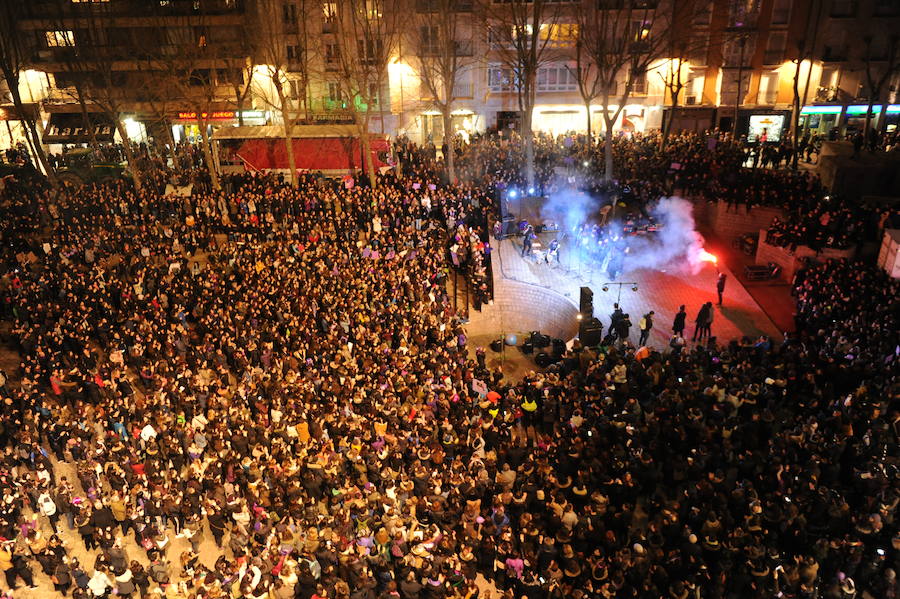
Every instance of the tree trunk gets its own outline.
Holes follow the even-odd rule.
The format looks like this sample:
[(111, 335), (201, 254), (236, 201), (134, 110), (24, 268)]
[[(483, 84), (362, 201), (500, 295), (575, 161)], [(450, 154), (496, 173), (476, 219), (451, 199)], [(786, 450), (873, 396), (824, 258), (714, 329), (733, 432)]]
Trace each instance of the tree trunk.
[(802, 60), (798, 59), (797, 65), (793, 79), (793, 99), (791, 119), (791, 137), (792, 141), (791, 162), (791, 167), (794, 171), (798, 169), (799, 155), (799, 146), (798, 142), (799, 126), (799, 121), (801, 106), (799, 88), (799, 82)]
[(590, 108), (591, 104), (590, 100), (585, 100), (586, 114), (586, 129), (587, 133), (588, 145), (591, 146), (592, 144), (592, 125)]
[(673, 121), (679, 104), (678, 97), (681, 89), (675, 90), (670, 88), (671, 106), (668, 118), (663, 129), (660, 145), (660, 150), (664, 150), (671, 131)]
[[(612, 182), (613, 166), (613, 144), (612, 127), (614, 123), (608, 115), (604, 115), (605, 130), (604, 149), (604, 161), (605, 167), (603, 180), (607, 183)], [(613, 205), (613, 212), (615, 212), (615, 205)]]
[(166, 132), (167, 140), (170, 145), (170, 151), (172, 159), (172, 166), (174, 169), (178, 169), (178, 160), (176, 148), (177, 145), (174, 139), (172, 132), (172, 128), (168, 120), (163, 119), (163, 127)]
[(282, 112), (284, 139), (286, 146), (286, 150), (290, 172), (290, 182), (292, 187), (298, 187), (298, 178), (295, 158), (294, 154), (292, 128), (288, 110), (285, 105), (285, 99), (281, 97), (282, 107)]
[(207, 130), (207, 125), (203, 119), (198, 116), (202, 114), (201, 111), (197, 111), (198, 118), (197, 123), (203, 143), (202, 148), (205, 160), (208, 168), (213, 189), (217, 191), (221, 189), (221, 185), (219, 180), (219, 176), (215, 166), (211, 144)]
[(526, 181), (529, 187), (533, 187), (535, 183), (535, 162), (534, 143), (532, 127), (533, 102), (528, 104), (523, 111), (521, 131), (525, 147), (525, 169)]
[[(95, 151), (99, 151), (99, 145), (87, 110), (86, 103), (84, 99), (84, 95), (79, 84), (75, 86), (77, 99), (81, 112), (84, 126), (88, 132), (91, 146)], [(122, 136), (121, 131), (119, 136)], [(127, 139), (124, 136), (123, 139)]]
[(55, 171), (51, 166), (41, 143), (42, 141), (38, 134), (36, 124), (33, 117), (25, 113), (24, 107), (18, 87), (18, 81), (13, 81), (10, 86), (10, 94), (14, 105), (24, 124), (23, 129), (30, 144), (33, 148), (38, 162), (46, 174), (50, 183), (54, 187), (58, 186)]
[[(373, 162), (371, 158), (371, 148), (370, 137), (368, 129), (368, 117), (357, 113), (357, 127), (360, 139), (360, 143), (362, 148), (362, 156), (363, 166), (369, 178), (370, 186), (374, 189), (377, 185), (376, 175)], [(359, 119), (363, 119), (361, 123)]]
[(134, 153), (127, 135), (127, 132), (120, 118), (116, 115), (114, 120), (116, 128), (122, 140), (122, 146), (133, 178), (135, 189), (138, 193), (142, 190), (143, 186), (140, 170), (135, 159)]
[(452, 121), (452, 117), (449, 104), (442, 107), (443, 131), (443, 139), (444, 143), (447, 147), (446, 155), (444, 156), (446, 165), (449, 183), (454, 184), (456, 180), (455, 167), (455, 154), (453, 144), (453, 137), (451, 133)]
[(871, 127), (871, 117), (872, 111), (874, 104), (874, 93), (870, 88), (864, 127), (863, 135), (863, 139), (864, 147), (868, 142), (868, 137), (869, 131)]

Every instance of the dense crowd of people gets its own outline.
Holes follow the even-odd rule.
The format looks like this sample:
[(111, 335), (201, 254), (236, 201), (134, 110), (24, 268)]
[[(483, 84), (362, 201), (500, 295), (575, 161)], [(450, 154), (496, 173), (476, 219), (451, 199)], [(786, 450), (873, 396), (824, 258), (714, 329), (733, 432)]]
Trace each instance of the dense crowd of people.
[[(869, 267), (836, 262), (803, 270), (797, 279), (798, 333), (781, 344), (746, 339), (638, 353), (629, 345), (572, 348), (556, 366), (514, 381), (487, 366), (484, 352), (470, 346), (447, 291), (447, 269), (489, 250), (470, 227), (494, 206), (491, 192), (498, 183), (515, 181), (498, 171), (476, 173), (478, 184), (443, 186), (423, 161), (417, 179), (382, 176), (377, 187), (328, 185), (306, 177), (296, 189), (270, 177), (243, 175), (228, 180), (227, 191), (180, 197), (117, 188), (87, 188), (5, 204), (6, 236), (1, 317), (10, 320), (22, 367), (0, 386), (0, 564), (8, 587), (40, 585), (74, 597), (165, 597), (169, 599), (425, 599), (482, 597), (490, 586), (509, 599), (780, 596), (802, 598), (896, 597), (900, 555), (898, 475), (898, 284)], [(690, 185), (695, 168), (683, 159), (680, 185)]]

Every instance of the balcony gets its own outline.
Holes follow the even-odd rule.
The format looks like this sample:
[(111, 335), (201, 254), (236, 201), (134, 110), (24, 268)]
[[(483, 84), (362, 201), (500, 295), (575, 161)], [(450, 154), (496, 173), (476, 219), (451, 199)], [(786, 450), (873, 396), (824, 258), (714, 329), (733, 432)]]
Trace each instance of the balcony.
[(474, 86), (472, 82), (456, 82), (453, 88), (453, 96), (458, 99), (463, 98), (470, 98), (474, 97)]
[[(438, 0), (416, 0), (416, 11), (419, 13), (429, 14), (441, 12), (444, 6), (442, 2)], [(451, 0), (451, 9), (455, 12), (471, 12), (473, 9), (474, 0)]]

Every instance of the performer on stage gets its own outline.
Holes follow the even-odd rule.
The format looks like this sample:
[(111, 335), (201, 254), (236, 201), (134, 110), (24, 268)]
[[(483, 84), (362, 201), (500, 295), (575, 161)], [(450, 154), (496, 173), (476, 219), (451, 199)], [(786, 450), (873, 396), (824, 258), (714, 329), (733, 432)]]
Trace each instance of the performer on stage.
[(534, 237), (535, 237), (534, 228), (530, 223), (526, 223), (526, 226), (523, 233), (524, 235), (522, 255), (523, 258), (526, 254), (531, 255), (532, 253), (532, 245)]
[(558, 239), (553, 239), (549, 244), (547, 252), (545, 256), (545, 261), (548, 265), (554, 258), (558, 265), (560, 263), (559, 250), (560, 245)]

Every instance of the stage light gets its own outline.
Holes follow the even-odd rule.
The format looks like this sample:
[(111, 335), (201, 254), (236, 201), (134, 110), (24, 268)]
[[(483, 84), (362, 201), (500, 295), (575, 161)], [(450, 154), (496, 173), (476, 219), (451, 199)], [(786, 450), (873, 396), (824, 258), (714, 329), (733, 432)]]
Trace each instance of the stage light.
[(602, 291), (607, 292), (608, 292), (609, 289), (608, 286), (604, 285), (602, 288)]
[(576, 316), (576, 320), (580, 320), (579, 321), (583, 319), (583, 314), (579, 312)]
[(535, 193), (535, 189), (534, 187), (530, 187), (528, 190), (528, 194), (531, 195), (532, 195)]
[(513, 199), (517, 197), (517, 192), (515, 189), (511, 189), (508, 193), (508, 196)]
[(639, 286), (635, 285), (632, 287), (632, 291), (636, 292), (638, 291), (638, 287)]
[(588, 162), (590, 161), (584, 161), (583, 164), (584, 167), (588, 167), (590, 163)]

